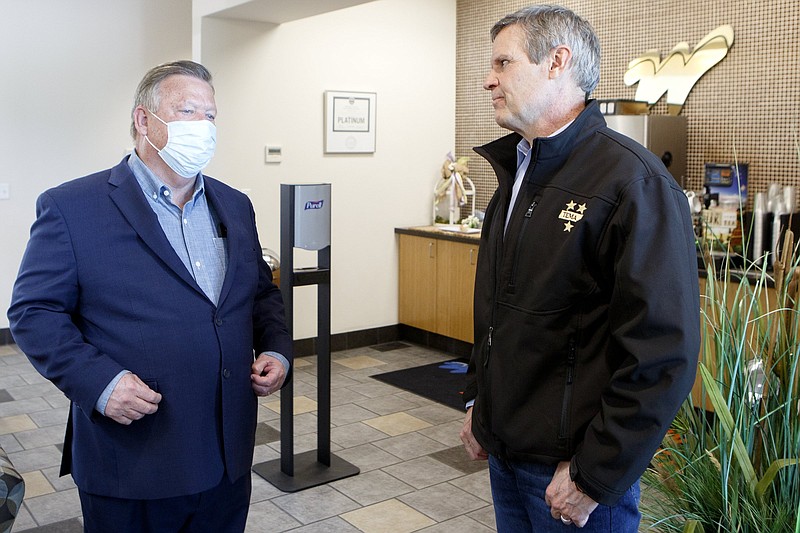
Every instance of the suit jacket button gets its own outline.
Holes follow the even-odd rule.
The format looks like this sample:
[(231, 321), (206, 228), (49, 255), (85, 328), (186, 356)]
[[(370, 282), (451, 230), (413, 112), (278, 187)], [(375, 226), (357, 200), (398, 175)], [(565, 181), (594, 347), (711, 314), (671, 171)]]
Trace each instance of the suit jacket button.
[(225, 370), (224, 368), (222, 373), (224, 378), (226, 379), (230, 378), (231, 374), (230, 370), (226, 368)]
[(221, 318), (217, 317), (215, 319), (215, 324), (218, 326), (222, 326), (223, 322), (223, 320)]

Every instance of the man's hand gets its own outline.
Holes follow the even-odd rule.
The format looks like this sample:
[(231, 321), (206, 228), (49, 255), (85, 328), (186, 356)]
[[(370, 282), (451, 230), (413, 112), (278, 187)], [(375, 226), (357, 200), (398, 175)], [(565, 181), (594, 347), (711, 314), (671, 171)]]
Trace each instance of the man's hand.
[(581, 529), (587, 523), (589, 516), (599, 504), (585, 494), (579, 491), (576, 485), (571, 479), (569, 473), (569, 462), (560, 462), (552, 479), (546, 490), (545, 501), (550, 507), (552, 517), (566, 524), (572, 523)]
[(488, 460), (488, 454), (476, 440), (473, 435), (471, 427), (472, 423), (472, 413), (473, 409), (471, 406), (467, 411), (462, 429), (460, 433), (461, 441), (464, 443), (465, 449), (471, 460)]
[(134, 421), (142, 418), (146, 415), (155, 413), (162, 398), (160, 394), (151, 389), (133, 373), (126, 373), (116, 384), (106, 405), (104, 415), (121, 424), (129, 425)]
[(253, 363), (251, 369), (251, 382), (254, 392), (259, 396), (266, 396), (280, 389), (283, 384), (286, 374), (283, 364), (278, 359), (262, 353)]

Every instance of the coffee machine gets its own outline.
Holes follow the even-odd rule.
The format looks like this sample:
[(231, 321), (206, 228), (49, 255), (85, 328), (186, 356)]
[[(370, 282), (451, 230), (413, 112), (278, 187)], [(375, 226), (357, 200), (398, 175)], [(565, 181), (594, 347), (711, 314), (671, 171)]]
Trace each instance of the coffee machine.
[(638, 114), (609, 114), (604, 117), (609, 127), (637, 141), (660, 158), (681, 188), (685, 188), (687, 164), (687, 119), (683, 116)]

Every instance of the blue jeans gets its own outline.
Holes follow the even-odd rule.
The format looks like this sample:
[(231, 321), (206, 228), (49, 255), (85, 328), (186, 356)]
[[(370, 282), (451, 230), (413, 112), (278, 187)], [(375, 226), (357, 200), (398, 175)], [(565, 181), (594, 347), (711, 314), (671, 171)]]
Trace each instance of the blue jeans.
[(592, 513), (583, 529), (578, 529), (574, 524), (566, 525), (551, 516), (549, 508), (545, 501), (545, 492), (555, 472), (556, 466), (536, 463), (505, 461), (494, 456), (489, 456), (489, 464), (491, 487), (498, 533), (566, 533), (570, 531), (585, 533), (637, 533), (641, 515), (638, 509), (640, 490), (638, 481), (623, 495), (614, 507), (599, 505)]

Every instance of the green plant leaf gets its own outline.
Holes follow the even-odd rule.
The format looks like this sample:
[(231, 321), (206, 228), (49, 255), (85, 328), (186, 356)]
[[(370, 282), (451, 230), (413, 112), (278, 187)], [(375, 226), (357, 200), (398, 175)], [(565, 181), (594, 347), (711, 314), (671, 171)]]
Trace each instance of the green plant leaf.
[(763, 497), (767, 489), (774, 479), (780, 469), (796, 464), (800, 464), (800, 459), (795, 458), (793, 459), (784, 459), (776, 460), (772, 462), (762, 478), (756, 485), (756, 493), (759, 497)]
[(798, 508), (798, 513), (795, 515), (797, 516), (795, 526), (795, 533), (800, 533), (800, 505)]
[(756, 474), (746, 448), (736, 427), (731, 413), (719, 389), (716, 381), (706, 366), (700, 362), (699, 368), (706, 391), (713, 406), (717, 417), (721, 425), (728, 435), (733, 446), (733, 453), (737, 463), (739, 466), (748, 486), (753, 494), (755, 494), (757, 482)]
[(697, 520), (691, 519), (686, 522), (682, 533), (704, 533), (704, 529), (701, 523)]

